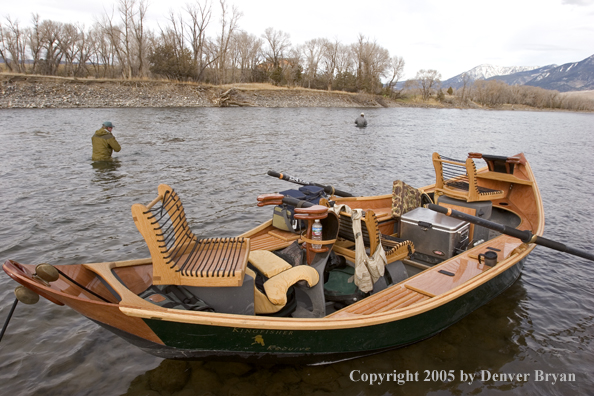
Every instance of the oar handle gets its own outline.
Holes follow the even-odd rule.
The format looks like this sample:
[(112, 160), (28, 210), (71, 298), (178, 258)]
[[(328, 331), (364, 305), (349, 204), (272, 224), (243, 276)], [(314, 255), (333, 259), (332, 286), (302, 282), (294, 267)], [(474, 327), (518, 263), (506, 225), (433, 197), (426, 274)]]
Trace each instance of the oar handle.
[(323, 188), (326, 193), (332, 195), (337, 195), (343, 197), (353, 197), (354, 195), (350, 193), (336, 189), (334, 187), (312, 182), (308, 182), (293, 176), (288, 175), (273, 171), (269, 171), (266, 173), (270, 176), (294, 183), (307, 186), (308, 185)]
[(258, 204), (256, 204), (260, 207), (271, 205), (279, 205), (283, 203), (298, 208), (305, 208), (315, 206), (313, 203), (291, 197), (287, 197), (280, 194), (263, 194), (257, 197)]
[(570, 254), (590, 260), (594, 262), (594, 254), (568, 246), (562, 243), (555, 241), (539, 236), (534, 236), (534, 243), (538, 245), (544, 246), (552, 249)]
[(470, 215), (448, 208), (433, 204), (428, 204), (427, 208), (446, 215), (497, 231), (504, 234), (517, 238), (526, 243), (532, 243), (553, 249), (559, 251), (564, 252), (593, 261), (594, 261), (594, 254), (567, 246), (565, 244), (558, 242), (533, 234), (527, 230), (521, 230), (490, 221), (474, 216)]

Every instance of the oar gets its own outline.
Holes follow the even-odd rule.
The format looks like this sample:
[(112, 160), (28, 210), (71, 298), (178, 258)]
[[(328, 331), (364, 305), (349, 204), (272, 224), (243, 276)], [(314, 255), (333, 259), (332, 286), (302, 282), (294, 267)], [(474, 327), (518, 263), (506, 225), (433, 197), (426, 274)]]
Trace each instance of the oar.
[(308, 182), (292, 176), (280, 173), (273, 171), (268, 171), (268, 175), (279, 178), (279, 179), (306, 186), (315, 186), (323, 188), (327, 194), (336, 195), (343, 197), (354, 197), (354, 195), (350, 193), (339, 190), (329, 185), (324, 185), (317, 183), (312, 182)]
[(14, 312), (19, 300), (16, 297), (14, 301), (14, 302), (6, 320), (6, 321), (0, 333), (0, 341), (1, 341), (5, 332), (7, 328), (11, 318)]
[(594, 261), (594, 254), (567, 246), (565, 244), (558, 242), (533, 234), (528, 230), (521, 230), (473, 216), (448, 208), (433, 204), (428, 204), (427, 207), (432, 210), (446, 215), (497, 231), (504, 234), (517, 238), (526, 243), (532, 243), (550, 248), (558, 251), (567, 253), (593, 261)]

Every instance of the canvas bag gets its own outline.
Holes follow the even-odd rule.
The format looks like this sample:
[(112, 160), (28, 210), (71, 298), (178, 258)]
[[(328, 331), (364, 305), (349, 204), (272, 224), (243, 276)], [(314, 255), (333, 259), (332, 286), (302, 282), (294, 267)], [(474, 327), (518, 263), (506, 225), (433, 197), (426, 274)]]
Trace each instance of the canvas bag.
[[(295, 207), (285, 204), (274, 206), (273, 215), (273, 221), (272, 225), (277, 228), (286, 231), (295, 232), (299, 232), (307, 226), (303, 220), (294, 220), (294, 211)], [(325, 198), (326, 196), (323, 188), (314, 186), (304, 186), (295, 191), (295, 189), (280, 191), (279, 194), (315, 204), (318, 204), (321, 198)]]
[(393, 182), (392, 205), (392, 217), (395, 218), (399, 217), (408, 212), (421, 206), (423, 193), (419, 190), (399, 180)]
[(208, 305), (202, 300), (198, 298), (185, 289), (184, 287), (175, 285), (153, 285), (138, 295), (140, 297), (149, 302), (165, 308), (200, 311), (214, 312), (214, 309)]

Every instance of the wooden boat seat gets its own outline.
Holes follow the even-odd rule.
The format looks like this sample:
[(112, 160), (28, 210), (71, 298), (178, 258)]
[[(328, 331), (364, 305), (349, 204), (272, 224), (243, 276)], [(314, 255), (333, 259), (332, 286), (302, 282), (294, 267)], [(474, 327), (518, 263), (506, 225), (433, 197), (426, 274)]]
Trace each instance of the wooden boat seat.
[(438, 153), (433, 153), (432, 159), (436, 174), (435, 195), (444, 195), (469, 202), (486, 201), (503, 198), (507, 195), (505, 190), (500, 190), (479, 186), (477, 180), (477, 173), (476, 166), (473, 160), (470, 156), (464, 161), (440, 156)]
[(158, 186), (158, 196), (147, 206), (135, 203), (132, 207), (132, 213), (135, 224), (147, 243), (153, 262), (153, 285), (174, 285), (215, 287), (226, 286), (242, 286), (250, 248), (250, 238), (218, 238), (198, 239), (189, 228), (183, 206), (176, 192), (169, 186), (162, 184)]
[[(375, 213), (371, 210), (367, 210), (364, 214), (361, 223), (361, 228), (365, 247), (370, 249), (369, 252), (375, 252), (380, 242), (385, 252), (388, 264), (400, 260), (407, 258), (414, 253), (414, 245), (412, 241), (395, 238), (390, 236), (381, 234)], [(355, 244), (355, 237), (353, 232), (351, 215), (341, 210), (340, 215), (340, 226), (338, 235), (340, 239), (334, 244), (333, 249), (336, 253), (354, 262), (356, 256), (354, 248)]]
[(387, 195), (363, 197), (334, 197), (333, 200), (336, 204), (344, 204), (348, 206), (352, 209), (358, 209), (362, 208), (368, 210), (373, 210), (379, 223), (383, 223), (392, 219), (392, 210), (393, 194), (385, 194)]
[(481, 158), (487, 163), (488, 171), (477, 174), (477, 178), (487, 180), (500, 181), (510, 183), (525, 185), (533, 185), (533, 182), (517, 167), (515, 165), (527, 163), (523, 154), (510, 157), (487, 155), (479, 153), (469, 153), (469, 158)]

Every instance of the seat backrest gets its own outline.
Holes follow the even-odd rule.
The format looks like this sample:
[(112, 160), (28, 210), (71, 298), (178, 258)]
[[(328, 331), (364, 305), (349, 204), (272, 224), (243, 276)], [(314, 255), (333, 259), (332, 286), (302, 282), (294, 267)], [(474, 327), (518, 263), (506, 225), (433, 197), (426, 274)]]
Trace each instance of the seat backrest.
[(470, 156), (464, 161), (441, 156), (437, 153), (433, 153), (432, 159), (436, 175), (436, 182), (435, 187), (436, 195), (445, 195), (470, 202), (489, 200), (505, 196), (504, 191), (478, 186), (476, 165)]
[[(365, 246), (370, 248), (371, 253), (375, 251), (380, 243), (381, 234), (379, 230), (379, 225), (375, 213), (371, 210), (365, 211), (361, 220), (361, 229)], [(351, 215), (341, 211), (340, 216), (340, 226), (338, 236), (344, 239), (354, 242), (355, 238), (353, 232)]]
[(132, 207), (132, 213), (136, 226), (145, 239), (153, 261), (153, 284), (171, 284), (193, 286), (240, 286), (243, 280), (249, 249), (249, 238), (218, 238), (198, 239), (189, 228), (183, 206), (176, 192), (169, 186), (162, 184), (158, 186), (158, 196), (147, 206), (135, 203)]
[(132, 214), (136, 225), (146, 242), (153, 259), (153, 266), (159, 266), (172, 268), (175, 264), (174, 259), (188, 253), (198, 238), (193, 234), (188, 225), (184, 209), (177, 193), (169, 185), (161, 184), (158, 188), (158, 196), (147, 206), (135, 203), (132, 207)]

